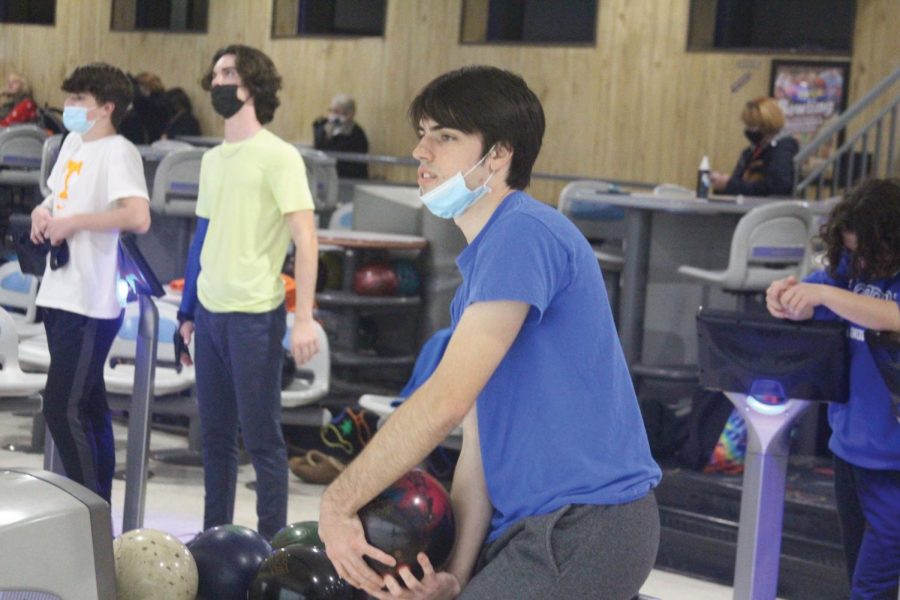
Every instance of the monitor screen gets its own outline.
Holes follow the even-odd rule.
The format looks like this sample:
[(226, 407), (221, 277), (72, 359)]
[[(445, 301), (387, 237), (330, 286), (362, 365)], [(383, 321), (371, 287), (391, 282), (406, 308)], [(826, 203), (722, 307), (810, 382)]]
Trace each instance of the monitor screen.
[(162, 286), (138, 247), (136, 241), (136, 237), (132, 234), (121, 234), (119, 244), (119, 250), (117, 292), (123, 302), (134, 301), (138, 295), (147, 295), (161, 298), (165, 293)]
[(776, 319), (767, 315), (751, 315), (729, 311), (701, 309), (697, 317), (700, 384), (707, 388), (744, 394), (775, 404), (791, 399), (837, 402), (846, 402), (848, 397), (849, 349), (845, 325), (839, 322), (813, 321), (798, 322)]

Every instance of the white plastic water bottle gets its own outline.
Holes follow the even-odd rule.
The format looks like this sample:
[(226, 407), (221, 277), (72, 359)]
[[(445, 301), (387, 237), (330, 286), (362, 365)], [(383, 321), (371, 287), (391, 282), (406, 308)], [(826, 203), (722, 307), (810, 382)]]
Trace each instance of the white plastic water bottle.
[(696, 190), (696, 194), (698, 198), (708, 198), (710, 187), (710, 170), (709, 161), (707, 156), (703, 156), (698, 171)]

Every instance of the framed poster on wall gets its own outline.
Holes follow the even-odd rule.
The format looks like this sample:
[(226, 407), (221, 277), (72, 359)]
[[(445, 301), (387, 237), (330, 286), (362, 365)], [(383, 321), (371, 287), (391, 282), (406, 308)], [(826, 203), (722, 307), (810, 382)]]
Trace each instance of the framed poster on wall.
[[(849, 89), (849, 62), (834, 62), (791, 60), (772, 60), (770, 86), (770, 96), (776, 99), (784, 112), (786, 121), (784, 131), (797, 139), (801, 146), (805, 145), (815, 138), (821, 130), (840, 115), (846, 108)], [(843, 140), (842, 135), (831, 144), (823, 146), (813, 159), (827, 159)]]

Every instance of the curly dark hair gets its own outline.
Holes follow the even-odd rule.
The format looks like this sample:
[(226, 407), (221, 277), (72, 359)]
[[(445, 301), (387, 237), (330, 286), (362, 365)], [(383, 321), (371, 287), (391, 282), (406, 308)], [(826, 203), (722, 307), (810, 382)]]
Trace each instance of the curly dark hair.
[(76, 68), (63, 82), (61, 88), (66, 93), (87, 93), (92, 95), (100, 105), (109, 102), (115, 105), (110, 121), (117, 130), (133, 98), (133, 86), (127, 75), (121, 70), (116, 67), (106, 63), (91, 63)]
[(869, 179), (851, 191), (834, 207), (820, 233), (826, 247), (829, 274), (837, 277), (837, 269), (845, 250), (843, 233), (856, 233), (858, 248), (852, 253), (847, 275), (852, 279), (860, 279), (864, 281), (889, 277), (900, 271), (900, 178), (886, 179)]
[(272, 121), (275, 111), (280, 104), (277, 93), (282, 88), (282, 79), (273, 62), (266, 54), (255, 48), (238, 44), (232, 44), (218, 50), (213, 57), (208, 70), (201, 80), (201, 86), (206, 92), (210, 90), (213, 77), (213, 69), (216, 63), (222, 56), (230, 54), (235, 56), (235, 65), (244, 87), (246, 87), (254, 101), (255, 110), (258, 121), (262, 124), (266, 124)]

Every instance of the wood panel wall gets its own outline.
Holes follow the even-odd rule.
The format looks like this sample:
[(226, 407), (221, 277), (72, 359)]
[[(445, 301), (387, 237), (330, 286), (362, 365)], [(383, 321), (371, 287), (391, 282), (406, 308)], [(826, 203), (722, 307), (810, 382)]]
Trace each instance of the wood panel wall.
[[(730, 169), (744, 144), (738, 116), (744, 101), (768, 91), (771, 59), (798, 56), (686, 52), (689, 0), (599, 0), (597, 46), (589, 47), (460, 45), (462, 0), (389, 0), (385, 38), (271, 38), (272, 4), (271, 0), (211, 0), (207, 34), (122, 33), (110, 31), (111, 0), (57, 0), (57, 26), (0, 25), (0, 71), (20, 69), (32, 79), (39, 101), (61, 104), (60, 81), (78, 64), (102, 59), (133, 72), (148, 70), (160, 74), (166, 85), (186, 88), (207, 134), (219, 134), (222, 128), (197, 82), (216, 48), (236, 41), (259, 47), (271, 56), (285, 77), (282, 103), (271, 129), (291, 141), (311, 140), (310, 122), (326, 108), (333, 93), (346, 91), (358, 99), (358, 120), (368, 132), (373, 153), (408, 155), (415, 139), (405, 119), (406, 106), (418, 90), (438, 73), (467, 64), (488, 63), (521, 73), (543, 101), (549, 124), (537, 170), (554, 173), (692, 185), (700, 158), (707, 153), (715, 168)], [(900, 13), (898, 0), (857, 0), (855, 43), (851, 59), (851, 101), (860, 97), (900, 63), (900, 36), (895, 32)], [(535, 194), (552, 203), (561, 186), (544, 182), (534, 186)], [(738, 90), (731, 89), (746, 74), (750, 79)], [(380, 170), (380, 174), (395, 177), (410, 174)]]

